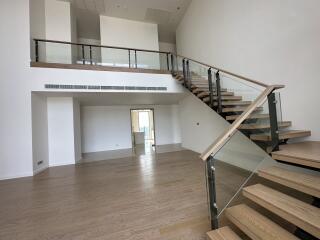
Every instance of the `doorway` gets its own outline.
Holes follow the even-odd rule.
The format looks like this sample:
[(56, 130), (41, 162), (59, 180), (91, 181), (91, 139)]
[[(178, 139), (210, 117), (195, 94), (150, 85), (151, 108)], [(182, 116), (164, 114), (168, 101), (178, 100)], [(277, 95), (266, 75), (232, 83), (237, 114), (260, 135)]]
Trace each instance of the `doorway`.
[(154, 150), (155, 144), (155, 139), (154, 118), (154, 110), (152, 109), (132, 109), (131, 112), (131, 119), (132, 141), (133, 149), (142, 148), (145, 150)]

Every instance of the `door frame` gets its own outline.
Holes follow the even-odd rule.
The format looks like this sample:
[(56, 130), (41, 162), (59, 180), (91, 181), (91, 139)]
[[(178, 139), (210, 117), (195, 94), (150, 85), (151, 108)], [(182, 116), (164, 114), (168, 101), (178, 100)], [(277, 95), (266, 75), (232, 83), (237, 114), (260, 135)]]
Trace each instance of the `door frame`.
[(132, 144), (132, 148), (134, 148), (134, 144), (133, 146), (134, 141), (133, 136), (132, 119), (132, 111), (137, 111), (150, 110), (152, 112), (153, 124), (153, 129), (154, 133), (153, 135), (154, 139), (154, 143), (153, 145), (155, 148), (156, 144), (156, 136), (155, 123), (155, 119), (154, 108), (130, 108), (130, 124), (131, 134)]

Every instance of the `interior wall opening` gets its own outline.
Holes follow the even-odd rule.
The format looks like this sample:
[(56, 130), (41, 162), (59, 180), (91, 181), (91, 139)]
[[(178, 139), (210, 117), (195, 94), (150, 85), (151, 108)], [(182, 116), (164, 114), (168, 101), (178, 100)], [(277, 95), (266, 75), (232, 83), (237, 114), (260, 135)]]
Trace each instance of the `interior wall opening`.
[(152, 150), (156, 149), (155, 148), (155, 139), (154, 118), (154, 110), (152, 109), (131, 109), (131, 123), (132, 145), (134, 149), (141, 148)]

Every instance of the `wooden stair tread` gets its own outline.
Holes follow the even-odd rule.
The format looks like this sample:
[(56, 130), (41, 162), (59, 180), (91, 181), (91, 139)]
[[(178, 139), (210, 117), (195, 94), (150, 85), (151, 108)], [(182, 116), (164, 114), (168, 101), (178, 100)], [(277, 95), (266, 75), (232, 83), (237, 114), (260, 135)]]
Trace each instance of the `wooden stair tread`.
[[(279, 134), (279, 139), (282, 140), (294, 138), (305, 137), (307, 137), (311, 135), (311, 133), (310, 131), (302, 130), (290, 130), (286, 131), (281, 131)], [(256, 141), (271, 141), (271, 137), (270, 133), (263, 133), (259, 134), (254, 134), (250, 135), (250, 139)]]
[(278, 160), (292, 163), (301, 165), (315, 168), (320, 169), (320, 142), (318, 141), (305, 141), (307, 142), (294, 143), (280, 146), (280, 151), (274, 152), (272, 153), (272, 157), (276, 160)]
[[(234, 93), (232, 92), (221, 92), (221, 96), (224, 97), (233, 97), (234, 95)], [(214, 97), (214, 99), (217, 99), (217, 97)], [(215, 91), (214, 94), (215, 95), (216, 95)]]
[[(222, 112), (226, 113), (231, 112), (243, 112), (249, 107), (231, 107), (227, 108), (223, 108), (222, 111)], [(259, 111), (263, 110), (263, 107), (259, 107), (255, 109), (255, 111)]]
[[(269, 123), (263, 124), (259, 123), (261, 124), (241, 124), (239, 127), (239, 129), (244, 130), (248, 130), (265, 129), (270, 129), (270, 125)], [(279, 128), (284, 128), (289, 127), (293, 124), (292, 123), (291, 121), (285, 121), (283, 122), (279, 122), (278, 125)]]
[(266, 169), (259, 170), (259, 176), (269, 180), (280, 184), (300, 191), (313, 196), (320, 198), (320, 175), (318, 176), (290, 171), (279, 167), (274, 166)]
[[(225, 106), (247, 106), (251, 104), (253, 102), (249, 101), (222, 101), (222, 105)], [(216, 102), (213, 104), (216, 106), (219, 104)]]
[(265, 186), (260, 184), (255, 184), (257, 185), (250, 186), (243, 189), (243, 195), (253, 201), (291, 223), (318, 238), (320, 238), (320, 209), (299, 200)]
[[(192, 92), (193, 93), (197, 95), (200, 93), (201, 93), (205, 91), (208, 91), (206, 90), (201, 89), (199, 88), (195, 88), (197, 89), (193, 89)], [(225, 91), (226, 92), (221, 92), (221, 96), (234, 96), (234, 93), (233, 92), (229, 92)], [(214, 92), (214, 95), (216, 95), (216, 92)]]
[[(246, 119), (268, 119), (270, 118), (269, 114), (252, 114)], [(226, 120), (230, 121), (235, 120), (242, 115), (229, 115), (231, 116), (227, 116), (226, 119)]]
[(241, 240), (241, 238), (237, 235), (228, 227), (223, 227), (218, 229), (217, 229), (213, 231), (207, 232), (207, 235), (208, 239), (213, 240)]
[(242, 204), (226, 209), (226, 214), (227, 218), (246, 234), (249, 237), (254, 240), (298, 240), (298, 238), (267, 218), (251, 208), (246, 205)]
[[(199, 89), (203, 91), (209, 91), (209, 87), (204, 85), (196, 85), (192, 84), (191, 87), (191, 89), (196, 90), (194, 89)], [(228, 90), (226, 88), (222, 88), (221, 91), (221, 92), (225, 92)]]
[[(221, 96), (222, 101), (228, 101), (226, 100), (235, 101), (242, 101), (242, 97), (240, 96)], [(204, 102), (208, 102), (210, 101), (210, 97), (205, 97), (208, 95), (204, 96), (204, 94), (202, 94), (207, 92), (203, 92), (199, 94), (196, 96), (200, 98), (204, 97), (203, 100)], [(213, 100), (217, 100), (218, 98), (217, 96), (213, 96)]]

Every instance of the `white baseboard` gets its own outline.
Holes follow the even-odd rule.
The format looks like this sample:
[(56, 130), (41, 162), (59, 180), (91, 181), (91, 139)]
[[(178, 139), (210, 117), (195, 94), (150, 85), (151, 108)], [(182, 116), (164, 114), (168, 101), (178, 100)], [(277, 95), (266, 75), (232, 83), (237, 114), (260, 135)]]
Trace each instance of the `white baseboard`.
[(71, 165), (75, 165), (75, 163), (74, 162), (70, 163), (71, 162), (67, 162), (63, 163), (55, 164), (50, 164), (49, 167), (55, 167), (64, 166)]
[(28, 172), (26, 173), (25, 173), (13, 175), (0, 176), (0, 181), (5, 180), (14, 179), (18, 178), (31, 177), (33, 176), (33, 172)]
[(34, 176), (44, 171), (49, 168), (48, 166), (44, 166), (44, 167), (38, 169), (33, 172), (33, 176)]

